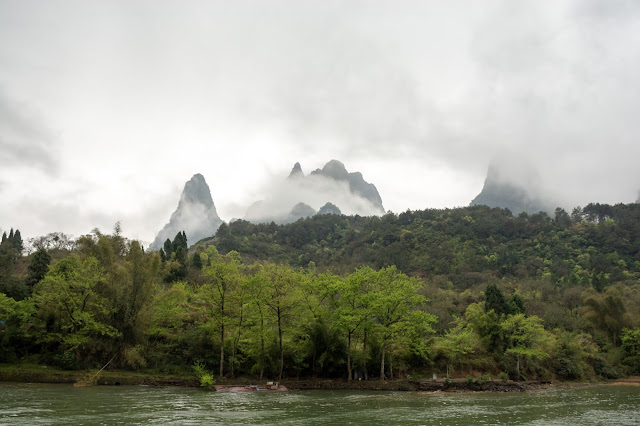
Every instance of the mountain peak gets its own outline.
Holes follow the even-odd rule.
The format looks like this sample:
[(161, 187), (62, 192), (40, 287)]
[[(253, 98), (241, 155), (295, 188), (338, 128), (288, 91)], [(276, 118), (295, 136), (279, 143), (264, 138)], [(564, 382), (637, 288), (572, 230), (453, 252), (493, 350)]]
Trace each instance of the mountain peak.
[(349, 175), (344, 164), (337, 160), (333, 159), (326, 163), (322, 170), (322, 174), (326, 176), (331, 177), (337, 180), (347, 180)]
[(291, 171), (288, 177), (290, 179), (295, 178), (304, 177), (304, 174), (302, 170), (301, 166), (299, 162), (296, 162)]
[(321, 169), (317, 169), (310, 174), (314, 175), (318, 175), (331, 178), (335, 180), (347, 182), (352, 193), (361, 197), (369, 201), (379, 213), (383, 214), (385, 211), (382, 204), (382, 200), (374, 184), (366, 182), (360, 172), (348, 172), (344, 164), (338, 160), (332, 159)]
[(209, 187), (203, 175), (199, 173), (197, 173), (188, 181), (185, 184), (181, 197), (181, 202), (196, 203), (200, 203), (206, 206), (215, 208)]
[(186, 182), (179, 201), (177, 208), (171, 216), (169, 221), (157, 235), (150, 247), (156, 249), (161, 248), (164, 242), (167, 238), (171, 239), (175, 236), (177, 232), (184, 231), (187, 236), (188, 240), (192, 245), (203, 238), (213, 235), (222, 222), (217, 213), (211, 194), (210, 189), (203, 175), (196, 173), (190, 180)]
[(481, 192), (471, 201), (470, 205), (485, 205), (491, 207), (508, 208), (514, 216), (524, 212), (531, 214), (542, 211), (551, 212), (552, 210), (549, 203), (539, 198), (534, 191), (521, 182), (528, 182), (535, 185), (535, 183), (538, 179), (537, 172), (529, 166), (515, 169), (512, 164), (506, 167), (502, 167), (493, 160), (489, 165), (486, 178)]
[(342, 213), (340, 209), (334, 204), (330, 202), (328, 202), (322, 206), (319, 210), (317, 214), (320, 215), (330, 214), (341, 215)]

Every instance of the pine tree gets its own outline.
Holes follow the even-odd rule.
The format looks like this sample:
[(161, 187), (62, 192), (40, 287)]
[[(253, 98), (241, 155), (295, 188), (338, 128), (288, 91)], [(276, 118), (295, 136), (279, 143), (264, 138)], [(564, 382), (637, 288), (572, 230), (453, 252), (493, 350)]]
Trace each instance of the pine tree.
[(496, 314), (501, 315), (503, 314), (508, 315), (512, 313), (509, 305), (505, 299), (502, 293), (495, 284), (489, 284), (485, 292), (485, 311), (488, 312), (491, 310), (494, 310)]
[(28, 275), (26, 279), (26, 284), (29, 288), (31, 290), (35, 284), (42, 280), (48, 271), (49, 266), (51, 261), (51, 256), (43, 249), (38, 249), (34, 254), (31, 262), (28, 267)]
[(14, 232), (12, 243), (15, 248), (21, 254), (24, 249), (23, 241), (21, 237), (20, 231), (16, 228), (15, 234)]
[(192, 258), (191, 267), (198, 270), (201, 270), (203, 266), (202, 261), (200, 254), (200, 253), (195, 252)]
[(167, 239), (164, 243), (164, 250), (166, 258), (169, 259), (171, 258), (171, 255), (173, 251), (172, 248), (172, 244), (170, 239), (168, 237)]

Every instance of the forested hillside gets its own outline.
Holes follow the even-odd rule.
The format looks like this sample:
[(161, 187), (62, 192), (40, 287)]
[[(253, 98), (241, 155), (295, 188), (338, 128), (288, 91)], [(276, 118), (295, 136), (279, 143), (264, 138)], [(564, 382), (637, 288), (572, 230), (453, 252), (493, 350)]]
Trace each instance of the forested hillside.
[(0, 245), (0, 362), (38, 362), (71, 369), (100, 366), (113, 357), (116, 368), (170, 372), (189, 370), (193, 365), (221, 376), (383, 378), (429, 375), (434, 372), (462, 377), (488, 375), (514, 379), (537, 378), (580, 380), (615, 377), (640, 372), (640, 204), (610, 206), (595, 204), (567, 213), (559, 208), (552, 218), (543, 213), (513, 217), (509, 211), (484, 207), (408, 212), (375, 217), (319, 215), (287, 225), (255, 225), (241, 220), (221, 226), (215, 238), (204, 240), (188, 251), (187, 234), (180, 232), (158, 252), (146, 251), (138, 242), (125, 239), (118, 224), (110, 235), (95, 231), (74, 241), (58, 233), (29, 241), (30, 254), (26, 255), (13, 233)]
[(397, 215), (390, 213), (382, 217), (348, 217), (332, 215), (316, 216), (285, 226), (271, 224), (255, 225), (241, 220), (221, 227), (214, 239), (210, 240), (222, 252), (233, 250), (256, 259), (286, 262), (293, 266), (305, 266), (312, 260), (318, 268), (348, 272), (361, 265), (368, 265), (377, 268), (394, 265), (405, 273), (429, 277), (445, 274), (457, 288), (463, 289), (486, 278), (478, 273), (500, 277), (535, 278), (548, 280), (555, 283), (592, 284), (599, 290), (611, 283), (640, 278), (640, 204), (614, 206), (591, 204), (583, 209), (578, 207), (570, 214), (558, 208), (553, 218), (544, 213), (530, 215), (523, 213), (514, 218), (508, 210), (481, 206), (441, 210), (408, 211)]

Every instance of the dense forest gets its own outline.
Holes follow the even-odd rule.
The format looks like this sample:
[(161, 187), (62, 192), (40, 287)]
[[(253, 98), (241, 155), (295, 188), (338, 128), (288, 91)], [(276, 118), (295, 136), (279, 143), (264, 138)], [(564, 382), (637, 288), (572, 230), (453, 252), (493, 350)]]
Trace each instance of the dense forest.
[(75, 240), (58, 232), (24, 242), (18, 230), (3, 235), (0, 247), (0, 362), (45, 364), (70, 369), (99, 367), (112, 358), (117, 368), (166, 372), (209, 370), (217, 376), (269, 378), (315, 377), (376, 379), (425, 376), (435, 372), (458, 377), (488, 375), (516, 380), (535, 379), (591, 380), (640, 373), (640, 204), (614, 205), (592, 204), (569, 213), (557, 208), (553, 217), (543, 213), (513, 217), (509, 210), (479, 206), (456, 209), (413, 211), (376, 217), (319, 215), (287, 225), (249, 223), (241, 220), (222, 225), (215, 236), (188, 248), (187, 236), (181, 231), (158, 252), (144, 250), (139, 242), (125, 239), (118, 223), (109, 235), (96, 230)]

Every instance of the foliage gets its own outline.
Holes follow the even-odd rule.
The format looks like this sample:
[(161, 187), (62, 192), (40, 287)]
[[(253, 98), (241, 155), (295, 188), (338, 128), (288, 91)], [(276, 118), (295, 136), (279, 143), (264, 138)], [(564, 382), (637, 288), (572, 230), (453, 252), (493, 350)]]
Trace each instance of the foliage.
[(640, 374), (640, 328), (629, 329), (628, 327), (622, 330), (621, 340), (622, 342), (622, 348), (626, 356), (624, 359), (624, 363), (631, 369), (634, 374)]
[(201, 386), (206, 390), (212, 390), (215, 384), (215, 380), (212, 374), (206, 370), (205, 365), (201, 362), (195, 362), (192, 368), (195, 375)]
[(449, 375), (508, 374), (513, 378), (554, 378), (579, 381), (637, 371), (637, 331), (640, 319), (640, 214), (638, 205), (592, 205), (567, 213), (559, 208), (553, 219), (544, 214), (511, 216), (510, 212), (479, 206), (456, 209), (413, 211), (376, 217), (320, 215), (283, 226), (235, 221), (221, 227), (216, 237), (189, 250), (183, 231), (166, 241), (161, 252), (145, 252), (139, 242), (126, 240), (118, 223), (110, 235), (96, 230), (75, 240), (58, 232), (31, 240), (24, 251), (15, 245), (17, 230), (0, 242), (0, 357), (10, 363), (25, 359), (71, 368), (100, 366), (115, 355), (113, 363), (119, 368), (136, 370), (146, 368), (169, 372), (183, 371), (196, 362), (221, 376), (379, 378), (426, 375), (446, 369)]

